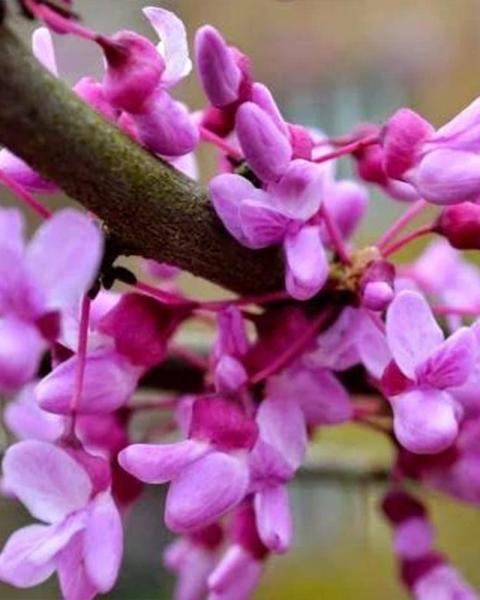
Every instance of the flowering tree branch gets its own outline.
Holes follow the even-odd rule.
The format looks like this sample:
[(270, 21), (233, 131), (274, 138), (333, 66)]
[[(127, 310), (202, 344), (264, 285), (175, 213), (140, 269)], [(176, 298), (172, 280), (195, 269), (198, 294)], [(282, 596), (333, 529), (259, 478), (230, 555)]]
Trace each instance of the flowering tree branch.
[(69, 195), (101, 218), (120, 246), (122, 253), (140, 255), (173, 264), (234, 291), (246, 294), (268, 292), (282, 287), (283, 267), (277, 248), (261, 251), (252, 251), (243, 247), (227, 234), (215, 214), (205, 191), (191, 180), (147, 152), (77, 98), (63, 83), (49, 74), (34, 58), (7, 25), (1, 24), (0, 32), (0, 142), (62, 188)]

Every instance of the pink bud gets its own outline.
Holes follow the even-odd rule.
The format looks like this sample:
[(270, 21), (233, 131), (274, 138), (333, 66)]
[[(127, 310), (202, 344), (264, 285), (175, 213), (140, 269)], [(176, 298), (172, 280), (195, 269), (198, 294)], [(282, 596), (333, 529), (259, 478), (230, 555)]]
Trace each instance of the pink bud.
[(394, 288), (395, 270), (392, 264), (383, 260), (379, 260), (373, 262), (367, 269), (362, 278), (360, 284), (361, 300), (364, 307), (373, 310), (385, 310), (394, 297)]
[(134, 113), (140, 111), (144, 103), (158, 85), (165, 67), (165, 62), (154, 45), (147, 39), (131, 31), (122, 31), (109, 38), (101, 36), (96, 40), (103, 49), (107, 63), (107, 68), (103, 83), (106, 95), (109, 101), (118, 108)]
[(242, 77), (242, 73), (235, 59), (235, 54), (215, 28), (207, 25), (198, 30), (195, 41), (196, 62), (201, 82), (207, 96), (212, 105), (218, 107), (224, 107), (238, 100)]
[(286, 170), (292, 157), (292, 148), (286, 136), (281, 133), (269, 114), (251, 102), (246, 102), (238, 109), (236, 120), (236, 130), (240, 144), (249, 165), (258, 177), (265, 182), (272, 182), (277, 180)]
[(461, 250), (476, 249), (480, 249), (480, 206), (470, 202), (465, 202), (455, 205), (449, 206), (443, 210), (436, 222), (433, 230), (445, 237), (453, 247)]

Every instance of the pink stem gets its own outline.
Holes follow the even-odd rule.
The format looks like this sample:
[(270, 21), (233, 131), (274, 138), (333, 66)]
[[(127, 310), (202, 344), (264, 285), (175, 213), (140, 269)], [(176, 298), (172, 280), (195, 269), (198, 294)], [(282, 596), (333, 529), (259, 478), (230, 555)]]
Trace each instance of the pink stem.
[(232, 299), (214, 301), (200, 302), (199, 303), (202, 309), (216, 311), (222, 310), (222, 309), (232, 305), (239, 306), (243, 306), (251, 304), (255, 304), (259, 305), (291, 299), (291, 297), (287, 292), (281, 291), (259, 295), (255, 295)]
[(79, 24), (70, 18), (66, 18), (56, 11), (44, 4), (39, 4), (34, 0), (25, 0), (25, 5), (36, 18), (42, 21), (54, 31), (62, 34), (69, 33), (90, 41), (94, 41), (97, 36), (96, 32)]
[(419, 228), (411, 232), (387, 248), (383, 248), (382, 253), (385, 258), (386, 258), (395, 253), (410, 243), (414, 240), (427, 234), (432, 233), (432, 224), (430, 224)]
[(250, 384), (254, 385), (275, 374), (300, 354), (311, 341), (321, 327), (325, 324), (332, 314), (331, 310), (327, 310), (318, 314), (311, 322), (301, 335), (294, 340), (283, 354), (281, 354), (268, 365), (250, 377)]
[(425, 200), (421, 199), (413, 203), (407, 211), (384, 232), (375, 245), (380, 249), (381, 249), (389, 242), (396, 237), (397, 234), (419, 214), (426, 208), (427, 204)]
[(435, 305), (431, 306), (432, 310), (435, 314), (442, 315), (447, 315), (470, 316), (476, 316), (480, 314), (480, 307), (454, 307), (446, 305)]
[(0, 170), (0, 181), (13, 193), (43, 219), (48, 219), (52, 213), (40, 202), (22, 186), (4, 172)]
[(369, 136), (365, 138), (355, 141), (349, 144), (342, 146), (331, 152), (323, 155), (317, 158), (313, 162), (318, 164), (344, 156), (352, 153), (365, 147), (378, 143), (378, 136), (377, 135), (373, 136)]
[(185, 298), (174, 293), (166, 291), (156, 287), (140, 281), (137, 281), (134, 285), (135, 288), (142, 292), (155, 298), (165, 304), (176, 306), (187, 306), (193, 308), (197, 307), (199, 303)]
[(77, 351), (77, 365), (75, 381), (75, 385), (70, 404), (70, 412), (72, 415), (72, 429), (74, 429), (74, 423), (76, 411), (80, 400), (82, 391), (86, 364), (86, 360), (88, 336), (89, 324), (91, 301), (87, 294), (83, 296), (81, 304), (81, 310)]
[(322, 205), (321, 212), (330, 240), (335, 251), (343, 264), (350, 264), (350, 258), (349, 253), (337, 225), (331, 216), (325, 205)]
[(206, 142), (210, 143), (214, 145), (223, 151), (228, 155), (235, 159), (240, 160), (244, 159), (242, 153), (230, 144), (223, 138), (217, 135), (211, 131), (204, 127), (200, 127), (200, 131), (201, 139)]

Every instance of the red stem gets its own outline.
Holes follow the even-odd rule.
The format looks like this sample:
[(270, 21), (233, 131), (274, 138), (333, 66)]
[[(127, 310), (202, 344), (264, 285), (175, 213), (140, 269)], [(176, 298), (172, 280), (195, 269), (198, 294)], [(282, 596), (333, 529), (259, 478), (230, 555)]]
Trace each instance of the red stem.
[(407, 211), (401, 215), (399, 219), (392, 224), (382, 235), (375, 245), (380, 249), (386, 246), (389, 242), (395, 238), (397, 234), (419, 214), (427, 207), (427, 201), (420, 199), (411, 205)]
[(0, 170), (0, 181), (13, 193), (43, 219), (48, 219), (52, 213), (40, 202), (22, 186), (4, 172)]
[(358, 140), (346, 145), (342, 146), (331, 152), (323, 155), (315, 159), (314, 162), (318, 164), (350, 154), (370, 145), (378, 143), (379, 139), (377, 135), (373, 136), (369, 136), (365, 138)]
[(391, 245), (390, 247), (383, 249), (382, 254), (386, 258), (395, 253), (410, 243), (414, 240), (427, 234), (432, 233), (433, 229), (433, 224), (428, 224), (413, 231), (408, 234), (407, 235)]
[(243, 158), (242, 153), (230, 144), (223, 138), (208, 129), (204, 127), (199, 127), (200, 131), (201, 139), (206, 142), (211, 143), (231, 157), (237, 160), (242, 160)]
[(321, 210), (321, 214), (331, 241), (333, 248), (343, 264), (349, 265), (351, 263), (349, 253), (336, 223), (335, 223), (325, 205), (322, 205)]

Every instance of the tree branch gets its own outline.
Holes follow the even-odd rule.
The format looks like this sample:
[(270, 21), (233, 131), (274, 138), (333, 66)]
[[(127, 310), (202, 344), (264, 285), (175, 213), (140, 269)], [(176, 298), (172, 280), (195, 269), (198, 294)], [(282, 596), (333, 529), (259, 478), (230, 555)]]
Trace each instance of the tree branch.
[(98, 115), (70, 91), (66, 85), (49, 74), (4, 23), (0, 28), (0, 142), (27, 162), (44, 176), (54, 181), (68, 194), (103, 220), (126, 254), (135, 254), (170, 263), (239, 293), (261, 293), (280, 289), (283, 284), (283, 264), (278, 249), (252, 251), (242, 247), (228, 235), (212, 209), (208, 196), (199, 186), (163, 162), (151, 155)]

